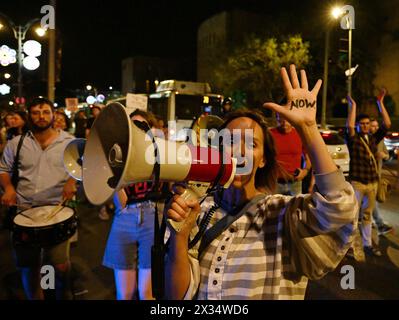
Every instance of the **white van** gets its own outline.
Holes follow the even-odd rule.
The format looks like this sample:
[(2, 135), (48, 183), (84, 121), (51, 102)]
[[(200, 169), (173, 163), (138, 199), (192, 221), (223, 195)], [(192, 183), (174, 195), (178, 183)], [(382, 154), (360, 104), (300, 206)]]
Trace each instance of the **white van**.
[[(168, 129), (169, 139), (179, 141), (185, 141), (186, 137), (186, 130), (191, 128), (193, 121), (203, 114), (220, 115), (221, 111), (221, 103), (223, 100), (223, 95), (211, 93), (211, 86), (207, 83), (172, 80), (166, 80), (159, 83), (155, 93), (149, 95), (148, 106), (148, 110), (152, 112), (163, 119), (166, 125), (168, 122)], [(177, 121), (174, 127), (171, 121)]]

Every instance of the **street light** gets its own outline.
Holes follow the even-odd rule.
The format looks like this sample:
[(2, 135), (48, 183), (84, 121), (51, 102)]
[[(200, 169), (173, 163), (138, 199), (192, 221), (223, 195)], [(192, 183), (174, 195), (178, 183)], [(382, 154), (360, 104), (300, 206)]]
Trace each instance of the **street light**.
[[(328, 69), (329, 65), (328, 63), (330, 36), (330, 29), (327, 25), (325, 40), (324, 70), (323, 81), (322, 107), (321, 122), (321, 126), (324, 130), (326, 127), (326, 113), (327, 105), (328, 73)], [(346, 27), (349, 31), (349, 35), (348, 62), (348, 70), (352, 69), (351, 63), (352, 64), (351, 58), (352, 54), (352, 30), (354, 22), (350, 20), (350, 14), (345, 15), (346, 21)], [(335, 19), (342, 17), (346, 12), (347, 5), (343, 7), (336, 7), (331, 10), (331, 16)], [(352, 78), (353, 72), (351, 72), (347, 75), (348, 79), (348, 95), (352, 95)]]
[(344, 17), (345, 19), (345, 23), (341, 22), (341, 28), (348, 30), (348, 68), (349, 72), (347, 76), (348, 78), (348, 95), (351, 96), (352, 94), (352, 77), (354, 70), (352, 73), (352, 29), (354, 29), (354, 11), (353, 7), (346, 5), (346, 6), (334, 8), (333, 13), (334, 18), (337, 19)]
[(337, 19), (342, 15), (342, 8), (338, 7), (334, 7), (336, 8), (333, 8), (331, 13), (334, 18)]
[(36, 34), (40, 37), (42, 37), (46, 34), (46, 30), (40, 27), (35, 29)]
[[(18, 26), (8, 17), (0, 12), (0, 16), (8, 23), (12, 30), (15, 38), (18, 42), (18, 51), (17, 55), (18, 69), (18, 81), (17, 79), (18, 87), (18, 97), (22, 97), (22, 77), (23, 55), (23, 42), (25, 38), (27, 31), (36, 23), (41, 20), (38, 18), (33, 19), (28, 22), (23, 26)], [(45, 33), (43, 29), (37, 27), (36, 32), (39, 36), (43, 36)], [(1, 24), (0, 30), (2, 29), (3, 25)]]

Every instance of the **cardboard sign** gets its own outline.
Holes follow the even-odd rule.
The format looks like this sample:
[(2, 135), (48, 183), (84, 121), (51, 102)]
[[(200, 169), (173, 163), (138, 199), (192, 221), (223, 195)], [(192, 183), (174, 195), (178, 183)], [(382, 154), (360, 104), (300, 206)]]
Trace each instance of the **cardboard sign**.
[(138, 94), (134, 94), (128, 93), (126, 97), (126, 112), (129, 114), (135, 110), (138, 109), (145, 111), (147, 111), (148, 98), (146, 95)]
[(65, 105), (67, 110), (71, 112), (76, 112), (78, 109), (78, 98), (65, 98)]

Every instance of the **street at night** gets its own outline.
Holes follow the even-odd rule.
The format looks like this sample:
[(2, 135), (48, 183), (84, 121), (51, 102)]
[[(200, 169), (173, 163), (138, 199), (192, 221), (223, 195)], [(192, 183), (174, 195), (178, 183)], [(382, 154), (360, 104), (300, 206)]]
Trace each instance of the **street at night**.
[[(19, 303), (30, 300), (71, 300), (75, 301), (155, 300), (155, 304), (141, 304), (150, 315), (183, 316), (184, 307), (169, 307), (171, 300), (199, 300), (203, 313), (225, 315), (248, 314), (246, 300), (399, 300), (399, 2), (395, 0), (368, 1), (354, 0), (343, 1), (295, 0), (113, 1), (1, 0), (0, 9), (0, 301)], [(212, 300), (235, 301), (223, 307)]]
[[(382, 257), (368, 259), (367, 263), (357, 262), (350, 258), (345, 258), (335, 271), (318, 281), (310, 281), (305, 299), (399, 299), (399, 287), (395, 285), (395, 279), (399, 279), (399, 213), (397, 209), (399, 205), (399, 188), (395, 187), (392, 191), (387, 202), (380, 205), (381, 212), (384, 220), (394, 226), (395, 231), (380, 237), (380, 245), (383, 251)], [(98, 209), (83, 203), (78, 209), (80, 223), (78, 243), (71, 248), (74, 299), (78, 300), (103, 299), (114, 299), (115, 293), (112, 270), (102, 266), (102, 261), (104, 250), (110, 227), (111, 221), (101, 221), (98, 216)], [(23, 288), (13, 262), (9, 241), (6, 232), (2, 232), (1, 236), (0, 251), (2, 263), (0, 267), (1, 286), (0, 299), (24, 299)], [(343, 265), (350, 265), (354, 267), (355, 273), (355, 289), (342, 290), (341, 285), (341, 279), (346, 274), (340, 272)], [(393, 172), (383, 171), (394, 184), (395, 180), (391, 174), (397, 174), (397, 160), (385, 165)], [(373, 238), (377, 238), (376, 231)]]

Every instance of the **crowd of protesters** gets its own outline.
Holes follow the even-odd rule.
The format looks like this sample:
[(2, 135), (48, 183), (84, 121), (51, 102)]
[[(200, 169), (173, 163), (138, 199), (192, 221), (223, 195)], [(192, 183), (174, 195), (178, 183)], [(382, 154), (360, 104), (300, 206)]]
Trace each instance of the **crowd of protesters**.
[[(316, 124), (316, 108), (293, 108), (292, 104), (303, 100), (316, 102), (321, 80), (309, 91), (305, 72), (301, 70), (299, 78), (293, 64), (288, 71), (283, 67), (281, 72), (286, 98), (286, 104), (265, 103), (264, 107), (276, 113), (277, 127), (269, 128), (263, 113), (250, 110), (232, 110), (232, 99), (224, 100), (222, 115), (225, 121), (221, 128), (232, 132), (240, 131), (241, 152), (253, 162), (253, 168), (245, 174), (235, 177), (229, 188), (211, 195), (203, 202), (182, 200), (180, 189), (174, 189), (174, 196), (168, 183), (161, 185), (159, 190), (154, 190), (151, 182), (137, 183), (126, 187), (115, 194), (113, 202), (98, 208), (100, 220), (108, 220), (114, 214), (102, 264), (113, 269), (117, 299), (153, 299), (151, 279), (151, 249), (154, 237), (154, 219), (157, 203), (166, 199), (164, 213), (167, 218), (184, 224), (179, 231), (171, 229), (167, 236), (168, 244), (165, 254), (165, 297), (173, 299), (303, 299), (308, 279), (319, 279), (336, 267), (349, 251), (360, 249), (353, 246), (353, 239), (360, 234), (362, 239), (362, 251), (368, 256), (382, 256), (377, 244), (372, 243), (372, 218), (381, 235), (393, 229), (381, 219), (376, 201), (378, 182), (381, 176), (381, 163), (387, 156), (382, 141), (392, 123), (384, 105), (384, 92), (379, 97), (377, 103), (383, 121), (380, 127), (377, 121), (364, 114), (358, 114), (354, 98), (348, 97), (349, 104), (346, 139), (350, 155), (350, 169), (347, 181), (328, 153)], [(90, 129), (103, 108), (96, 106), (91, 107), (89, 114), (82, 110), (75, 114), (73, 122), (62, 109), (55, 110), (51, 101), (40, 99), (28, 104), (28, 110), (8, 112), (2, 116), (0, 151), (3, 155), (0, 167), (0, 182), (4, 191), (0, 201), (4, 206), (43, 205), (43, 199), (54, 199), (50, 204), (56, 205), (74, 197), (79, 185), (62, 172), (60, 146), (74, 138), (90, 138)], [(43, 294), (38, 285), (39, 276), (37, 272), (41, 249), (58, 268), (61, 292), (57, 297), (68, 298), (69, 247), (71, 239), (44, 248), (38, 247), (34, 250), (27, 244), (13, 243), (27, 298), (42, 299)], [(137, 110), (130, 115), (131, 120), (145, 122), (148, 127), (166, 132), (162, 119), (148, 112)], [(21, 135), (26, 139), (22, 144), (22, 156), (19, 179), (23, 182), (13, 186), (12, 180), (13, 167)], [(48, 151), (46, 169), (55, 175), (42, 183), (40, 175), (31, 176), (33, 171), (40, 173), (43, 169), (40, 156)], [(306, 195), (302, 193), (302, 181), (310, 172), (314, 177), (315, 184)], [(198, 228), (206, 230), (205, 235), (200, 241), (189, 246)], [(243, 134), (246, 129), (252, 129), (252, 144), (248, 146)], [(25, 155), (30, 153), (40, 159), (35, 163), (28, 161)], [(236, 146), (230, 144), (224, 150), (234, 155)]]

